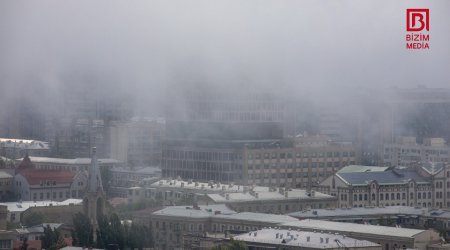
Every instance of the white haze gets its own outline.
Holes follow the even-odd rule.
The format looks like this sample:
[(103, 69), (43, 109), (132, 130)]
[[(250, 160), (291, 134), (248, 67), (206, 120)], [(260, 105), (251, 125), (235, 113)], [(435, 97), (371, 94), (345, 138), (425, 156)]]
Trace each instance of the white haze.
[[(0, 102), (3, 112), (8, 112), (6, 104), (21, 98), (42, 99), (49, 102), (67, 85), (81, 84), (85, 75), (95, 78), (88, 84), (97, 84), (107, 92), (128, 93), (138, 101), (137, 110), (159, 110), (160, 103), (176, 101), (166, 99), (172, 93), (199, 83), (240, 91), (239, 88), (262, 88), (282, 90), (300, 98), (306, 96), (320, 100), (352, 98), (364, 91), (394, 87), (414, 87), (420, 84), (432, 87), (448, 87), (450, 76), (450, 1), (402, 1), (398, 0), (344, 1), (257, 0), (125, 1), (0, 1)], [(413, 7), (427, 7), (431, 9), (431, 50), (410, 51), (405, 48), (405, 9)]]

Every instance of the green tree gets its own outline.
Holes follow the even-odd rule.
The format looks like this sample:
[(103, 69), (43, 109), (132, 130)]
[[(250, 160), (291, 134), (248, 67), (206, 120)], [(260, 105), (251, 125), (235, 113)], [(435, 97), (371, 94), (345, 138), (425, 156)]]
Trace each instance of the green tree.
[(214, 247), (213, 250), (246, 250), (247, 248), (247, 247), (244, 242), (236, 240), (235, 240), (231, 238), (229, 244), (225, 244)]
[(20, 246), (20, 250), (27, 250), (28, 248), (27, 238), (25, 237), (23, 241), (22, 240), (22, 245)]
[(74, 228), (72, 236), (73, 240), (73, 245), (78, 246), (85, 247), (89, 247), (93, 246), (93, 228), (88, 217), (85, 215), (81, 213), (76, 213), (73, 218), (73, 222)]
[(63, 238), (58, 230), (54, 229), (52, 229), (48, 224), (44, 229), (44, 236), (41, 236), (41, 241), (42, 247), (43, 249), (56, 250), (66, 246), (66, 245)]

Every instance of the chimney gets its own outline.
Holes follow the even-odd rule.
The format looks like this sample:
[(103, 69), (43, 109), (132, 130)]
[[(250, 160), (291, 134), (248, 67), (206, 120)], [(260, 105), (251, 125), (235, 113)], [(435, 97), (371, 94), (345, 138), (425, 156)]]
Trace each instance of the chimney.
[(181, 182), (181, 188), (184, 188), (184, 182)]
[(285, 198), (288, 198), (288, 191), (285, 191), (284, 194)]
[(229, 193), (228, 192), (225, 196), (227, 201), (228, 200), (230, 199)]
[(255, 198), (259, 198), (259, 194), (255, 192)]

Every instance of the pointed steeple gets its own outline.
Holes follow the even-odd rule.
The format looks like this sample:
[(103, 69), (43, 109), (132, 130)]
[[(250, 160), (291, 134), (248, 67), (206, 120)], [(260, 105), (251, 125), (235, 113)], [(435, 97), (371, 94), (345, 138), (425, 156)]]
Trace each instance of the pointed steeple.
[(102, 183), (101, 174), (100, 170), (98, 166), (98, 162), (96, 154), (96, 149), (94, 146), (92, 149), (91, 165), (88, 172), (88, 179), (87, 192), (103, 192), (103, 188)]

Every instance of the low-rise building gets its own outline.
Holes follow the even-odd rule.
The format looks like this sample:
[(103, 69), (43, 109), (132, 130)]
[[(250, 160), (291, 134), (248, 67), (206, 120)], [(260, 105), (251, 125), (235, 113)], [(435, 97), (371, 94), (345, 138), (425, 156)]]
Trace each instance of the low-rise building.
[(14, 187), (16, 196), (19, 200), (26, 201), (51, 200), (60, 201), (72, 198), (82, 198), (87, 182), (87, 173), (84, 171), (76, 173), (69, 171), (48, 170), (30, 169), (26, 169), (19, 172), (14, 178)]
[(296, 219), (290, 216), (282, 215), (255, 213), (237, 213), (224, 205), (210, 205), (206, 206), (171, 206), (152, 213), (139, 213), (133, 219), (133, 223), (142, 223), (151, 227), (155, 243), (156, 249), (170, 249), (181, 248), (189, 244), (185, 242), (185, 235), (189, 235), (186, 239), (189, 243), (192, 239), (192, 235), (202, 236), (206, 232), (227, 234), (240, 233), (261, 229), (265, 227), (273, 227), (279, 224), (291, 221)]
[[(35, 210), (35, 212), (45, 213), (46, 208), (49, 208), (49, 210), (52, 210), (51, 214), (59, 215), (51, 208), (58, 208), (70, 206), (76, 206), (82, 204), (82, 199), (68, 199), (61, 202), (47, 200), (41, 201), (30, 201), (14, 202), (10, 202), (0, 203), (0, 206), (6, 206), (7, 213), (6, 220), (13, 223), (19, 223), (22, 221), (23, 213), (31, 210)], [(39, 210), (36, 208), (43, 208)]]
[(48, 156), (50, 152), (49, 142), (40, 141), (36, 140), (20, 139), (0, 138), (0, 155), (11, 159), (15, 159), (23, 157), (27, 154), (33, 156)]
[[(236, 212), (223, 205), (211, 205), (201, 206), (171, 206), (155, 211), (148, 210), (134, 214), (133, 223), (141, 223), (151, 227), (157, 249), (172, 249), (188, 247), (193, 243), (199, 245), (198, 241), (203, 237), (211, 240), (216, 233), (219, 238), (228, 238), (235, 235), (257, 231), (268, 227), (296, 231), (319, 232), (337, 234), (354, 239), (373, 242), (382, 246), (384, 250), (403, 248), (412, 248), (425, 250), (428, 245), (440, 242), (439, 234), (433, 230), (415, 229), (336, 222), (316, 220), (298, 220), (292, 216), (249, 212)], [(340, 246), (345, 249), (350, 246)]]
[[(36, 169), (49, 170), (62, 170), (76, 172), (83, 171), (83, 170), (87, 171), (91, 163), (91, 158), (78, 158), (72, 159), (62, 158), (40, 157), (36, 157), (30, 156), (30, 161), (32, 162)], [(98, 159), (98, 163), (101, 168), (105, 168), (112, 169), (116, 167), (120, 167), (124, 164), (118, 160), (105, 158), (103, 159)], [(25, 158), (21, 158), (16, 160), (18, 166)]]
[(243, 241), (249, 249), (268, 249), (305, 250), (322, 249), (337, 250), (343, 249), (356, 250), (380, 250), (382, 249), (381, 245), (365, 240), (359, 240), (343, 235), (320, 232), (312, 232), (296, 230), (282, 229), (273, 229), (267, 228), (238, 235), (233, 237), (234, 240)]
[(13, 175), (12, 175), (5, 171), (0, 171), (0, 199), (1, 201), (5, 201), (13, 199), (14, 190), (13, 187)]
[(148, 182), (148, 181), (155, 182), (161, 178), (161, 169), (156, 167), (134, 167), (130, 168), (120, 167), (116, 167), (111, 170), (111, 179), (110, 186), (108, 192), (111, 197), (121, 197), (126, 198), (128, 194), (128, 188), (136, 186), (143, 184), (143, 181)]
[(340, 234), (349, 237), (361, 240), (367, 240), (379, 244), (383, 247), (383, 250), (396, 249), (402, 248), (403, 249), (410, 248), (424, 250), (428, 248), (426, 246), (440, 242), (440, 238), (439, 233), (431, 229), (425, 230), (382, 226), (362, 224), (349, 223), (319, 220), (306, 219), (304, 220), (298, 220), (282, 224), (281, 228), (289, 228), (294, 230), (298, 229), (306, 231), (320, 231)]
[(286, 213), (308, 208), (324, 208), (336, 206), (336, 197), (328, 195), (315, 191), (309, 191), (302, 189), (279, 188), (256, 186), (248, 186), (229, 184), (211, 183), (213, 182), (205, 183), (179, 180), (160, 180), (151, 184), (146, 187), (135, 187), (129, 188), (129, 202), (136, 202), (143, 199), (161, 200), (166, 204), (191, 204), (195, 203), (202, 204), (226, 204), (237, 211), (267, 212), (280, 213)]
[(438, 164), (424, 164), (414, 167), (401, 167), (381, 169), (381, 171), (349, 171), (339, 172), (334, 175), (327, 178), (318, 186), (317, 190), (324, 193), (329, 194), (338, 198), (338, 207), (388, 206), (413, 206), (436, 208), (441, 208), (450, 207), (450, 165)]

